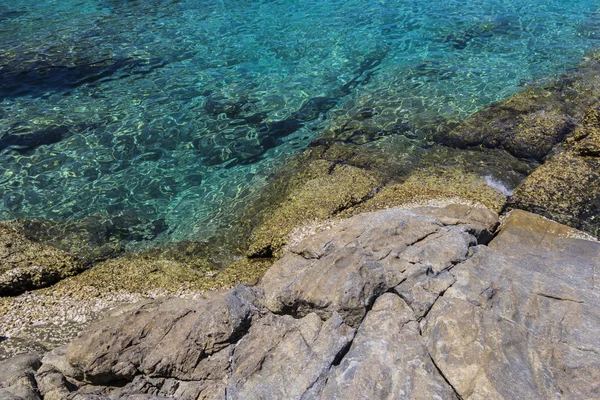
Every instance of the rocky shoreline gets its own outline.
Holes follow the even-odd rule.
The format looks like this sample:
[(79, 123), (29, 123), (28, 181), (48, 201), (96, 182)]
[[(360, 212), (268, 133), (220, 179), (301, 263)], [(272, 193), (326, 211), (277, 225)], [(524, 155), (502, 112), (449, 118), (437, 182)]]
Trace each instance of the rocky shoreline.
[(594, 334), (598, 329), (600, 246), (595, 240), (600, 232), (600, 55), (592, 52), (576, 70), (545, 86), (529, 88), (458, 123), (450, 121), (407, 134), (363, 103), (352, 118), (340, 121), (272, 178), (262, 196), (248, 206), (230, 238), (212, 243), (185, 242), (124, 255), (123, 241), (157, 234), (161, 226), (145, 226), (130, 232), (126, 215), (109, 221), (94, 217), (80, 222), (11, 221), (0, 224), (0, 361), (0, 398), (30, 399), (171, 398), (473, 398), (594, 398), (600, 396), (600, 343)]
[(127, 399), (324, 398), (594, 398), (599, 394), (600, 344), (596, 333), (600, 327), (600, 289), (594, 277), (600, 272), (600, 244), (576, 230), (523, 211), (513, 210), (498, 227), (498, 215), (488, 209), (452, 204), (445, 207), (420, 207), (409, 211), (396, 208), (360, 214), (306, 238), (283, 252), (283, 257), (270, 268), (257, 286), (241, 285), (229, 291), (213, 292), (196, 299), (168, 298), (149, 300), (112, 311), (110, 315), (86, 328), (77, 339), (42, 356), (23, 355), (1, 362), (2, 398), (45, 399)]

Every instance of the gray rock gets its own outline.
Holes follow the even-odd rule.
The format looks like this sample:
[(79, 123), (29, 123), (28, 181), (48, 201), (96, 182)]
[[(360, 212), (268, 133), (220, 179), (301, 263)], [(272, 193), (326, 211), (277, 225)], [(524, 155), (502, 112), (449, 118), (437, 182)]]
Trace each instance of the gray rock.
[(214, 293), (202, 299), (160, 299), (126, 307), (86, 329), (78, 339), (45, 355), (40, 368), (37, 357), (23, 356), (0, 363), (0, 397), (55, 400), (138, 399), (358, 399), (384, 398), (429, 399), (583, 399), (600, 398), (600, 287), (596, 279), (600, 272), (600, 243), (581, 239), (582, 233), (523, 211), (513, 211), (504, 221), (499, 234), (487, 245), (477, 245), (496, 224), (494, 215), (460, 208), (423, 208), (418, 211), (388, 210), (357, 216), (309, 238), (292, 248), (266, 275), (261, 287), (251, 288), (241, 286), (227, 293)]
[(41, 361), (37, 355), (29, 354), (22, 354), (7, 360), (0, 361), (0, 398), (4, 400), (40, 400), (36, 382), (34, 378), (35, 371), (40, 367)]
[(436, 369), (419, 334), (419, 328), (412, 310), (396, 295), (388, 293), (379, 297), (361, 325), (349, 351), (344, 357), (339, 365), (332, 370), (322, 394), (321, 399), (456, 399), (455, 393)]
[[(331, 229), (308, 238), (294, 247), (264, 275), (263, 282), (266, 308), (276, 313), (288, 313), (301, 316), (314, 312), (327, 319), (333, 312), (339, 313), (350, 326), (357, 327), (375, 298), (405, 280), (423, 267), (429, 268), (436, 274), (465, 259), (469, 248), (477, 242), (470, 230), (482, 229), (480, 224), (456, 226), (445, 226), (440, 220), (433, 217), (397, 209), (392, 209), (371, 213), (365, 213), (349, 219)], [(459, 218), (453, 218), (452, 224), (458, 224)]]
[(451, 269), (457, 280), (435, 303), (422, 323), (422, 331), (428, 348), (436, 364), (462, 398), (561, 398), (580, 399), (597, 398), (600, 394), (600, 341), (597, 333), (600, 329), (600, 290), (595, 278), (600, 272), (600, 244), (591, 241), (565, 237), (568, 228), (535, 215), (517, 211), (506, 220), (500, 234), (491, 242), (489, 247), (479, 246), (473, 257)]
[[(183, 399), (195, 399), (207, 392), (223, 392), (223, 380), (227, 378), (233, 346), (248, 330), (252, 319), (258, 312), (255, 303), (257, 299), (257, 289), (240, 286), (227, 293), (217, 293), (201, 300), (169, 299), (147, 301), (134, 310), (109, 318), (89, 327), (80, 337), (69, 344), (64, 351), (64, 355), (58, 354), (53, 358), (47, 357), (39, 380), (45, 393), (63, 391), (64, 385), (53, 373), (58, 372), (79, 387), (78, 395), (109, 395), (116, 398), (129, 398), (134, 395), (173, 396)], [(116, 390), (109, 384), (130, 381), (125, 387)]]
[(242, 339), (235, 350), (232, 368), (233, 372), (228, 385), (228, 399), (310, 399), (315, 398), (336, 358), (350, 343), (354, 335), (354, 330), (343, 323), (342, 317), (335, 313), (324, 323), (316, 314), (312, 313), (298, 320), (288, 316), (269, 315), (253, 325), (248, 335)]
[(394, 288), (394, 291), (408, 304), (415, 314), (416, 318), (419, 320), (427, 314), (440, 295), (455, 282), (455, 277), (448, 270), (444, 270), (435, 275), (431, 268), (424, 268), (417, 272), (417, 273)]

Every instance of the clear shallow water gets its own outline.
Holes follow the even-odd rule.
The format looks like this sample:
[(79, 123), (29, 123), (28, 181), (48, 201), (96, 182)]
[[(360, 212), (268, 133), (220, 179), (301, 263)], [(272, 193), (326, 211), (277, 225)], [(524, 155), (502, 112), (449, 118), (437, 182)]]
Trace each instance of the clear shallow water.
[(599, 1), (457, 1), (451, 0), (407, 1), (321, 0), (317, 1), (79, 0), (4, 0), (0, 12), (0, 218), (39, 217), (54, 219), (77, 219), (93, 215), (135, 215), (143, 224), (158, 220), (169, 228), (160, 235), (162, 240), (205, 239), (218, 232), (264, 183), (267, 174), (277, 169), (286, 158), (301, 151), (320, 131), (361, 104), (374, 105), (392, 121), (401, 119), (416, 128), (424, 121), (463, 118), (488, 104), (515, 93), (524, 84), (555, 76), (576, 64), (586, 50), (600, 46)]

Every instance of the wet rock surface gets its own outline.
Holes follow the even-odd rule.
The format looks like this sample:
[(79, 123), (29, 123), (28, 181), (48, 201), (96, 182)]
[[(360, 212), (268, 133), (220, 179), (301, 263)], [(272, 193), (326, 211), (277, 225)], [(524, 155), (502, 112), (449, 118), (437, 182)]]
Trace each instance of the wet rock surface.
[(20, 388), (34, 387), (44, 399), (96, 399), (100, 398), (181, 399), (288, 398), (292, 399), (375, 398), (595, 398), (600, 390), (600, 344), (598, 340), (600, 291), (594, 277), (600, 272), (600, 243), (585, 239), (584, 233), (519, 209), (506, 216), (496, 236), (489, 241), (498, 221), (496, 214), (484, 208), (454, 205), (445, 207), (423, 207), (410, 210), (393, 209), (357, 215), (290, 247), (256, 287), (239, 286), (231, 291), (214, 293), (198, 299), (153, 299), (113, 311), (110, 316), (88, 327), (77, 339), (46, 354), (41, 361), (33, 356), (19, 356), (5, 361)]
[(70, 255), (43, 244), (33, 242), (6, 225), (0, 225), (0, 296), (15, 295), (25, 291), (48, 286), (60, 280), (78, 273), (84, 269), (84, 265), (76, 258)]
[(540, 161), (552, 153), (553, 148), (567, 138), (581, 121), (585, 110), (595, 102), (600, 94), (597, 83), (597, 74), (600, 58), (597, 52), (592, 52), (586, 56), (584, 60), (578, 67), (552, 82), (542, 86), (530, 87), (507, 99), (491, 105), (474, 114), (452, 129), (442, 127), (429, 136), (440, 144), (462, 148), (481, 146), (489, 148), (501, 148), (517, 157), (534, 159)]
[(586, 111), (581, 125), (557, 152), (557, 154), (533, 172), (516, 190), (514, 195), (508, 202), (509, 207), (527, 210), (546, 216), (560, 222), (588, 232), (596, 236), (600, 235), (600, 104), (595, 104)]

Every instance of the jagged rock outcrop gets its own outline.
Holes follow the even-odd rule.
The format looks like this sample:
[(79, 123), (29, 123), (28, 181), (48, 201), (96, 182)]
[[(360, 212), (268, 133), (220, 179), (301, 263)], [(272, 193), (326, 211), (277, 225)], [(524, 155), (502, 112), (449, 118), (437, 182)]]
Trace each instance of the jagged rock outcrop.
[(45, 355), (40, 365), (20, 365), (18, 359), (6, 361), (18, 370), (15, 376), (31, 376), (30, 370), (36, 370), (34, 383), (44, 399), (165, 399), (211, 399), (458, 398), (596, 398), (600, 392), (600, 342), (596, 334), (600, 326), (600, 290), (595, 278), (600, 270), (600, 243), (582, 239), (583, 233), (523, 211), (513, 211), (503, 223), (498, 235), (490, 241), (498, 216), (486, 209), (454, 205), (443, 208), (425, 207), (408, 210), (392, 209), (358, 215), (306, 239), (289, 249), (256, 287), (239, 286), (233, 290), (194, 300), (172, 299), (155, 300), (133, 305), (87, 328), (78, 339)]
[(301, 316), (314, 311), (326, 319), (334, 312), (340, 313), (349, 325), (357, 327), (376, 297), (422, 270), (429, 269), (435, 274), (466, 258), (469, 247), (477, 242), (472, 232), (485, 231), (486, 227), (456, 226), (445, 226), (439, 219), (409, 211), (393, 209), (370, 213), (365, 213), (344, 221), (332, 229), (310, 237), (294, 247), (264, 275), (262, 286), (265, 292), (265, 305), (271, 311), (277, 313), (290, 313)]

